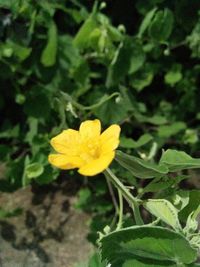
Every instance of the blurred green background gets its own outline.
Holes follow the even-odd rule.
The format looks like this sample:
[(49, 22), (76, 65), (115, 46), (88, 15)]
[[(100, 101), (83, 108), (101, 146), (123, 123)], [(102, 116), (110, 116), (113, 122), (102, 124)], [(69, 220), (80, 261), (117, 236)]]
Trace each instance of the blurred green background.
[(165, 0), (133, 1), (129, 0), (100, 2), (96, 1), (63, 0), (59, 1), (47, 0), (38, 1), (30, 0), (0, 0), (0, 81), (1, 85), (0, 106), (1, 119), (0, 124), (0, 160), (6, 164), (6, 181), (1, 181), (0, 186), (1, 190), (14, 189), (29, 184), (33, 178), (40, 184), (48, 183), (57, 178), (58, 172), (47, 163), (47, 156), (50, 150), (49, 143), (50, 138), (68, 127), (76, 128), (82, 120), (93, 118), (100, 118), (104, 127), (114, 123), (120, 124), (122, 128), (121, 147), (146, 157), (155, 155), (157, 150), (168, 147), (183, 149), (190, 153), (197, 153), (199, 147), (200, 93), (199, 88), (200, 58), (200, 2), (193, 0)]

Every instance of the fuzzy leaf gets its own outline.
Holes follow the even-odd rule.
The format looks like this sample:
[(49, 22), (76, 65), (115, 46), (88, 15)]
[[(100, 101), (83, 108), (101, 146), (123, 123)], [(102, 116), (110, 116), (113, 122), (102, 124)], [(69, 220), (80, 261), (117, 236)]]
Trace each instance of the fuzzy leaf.
[(194, 158), (193, 158), (186, 153), (182, 151), (172, 150), (173, 149), (168, 149), (163, 153), (159, 163), (168, 167), (170, 171), (177, 171), (185, 169), (189, 169), (200, 168), (200, 159)]
[(168, 168), (165, 166), (161, 165), (157, 165), (143, 160), (134, 156), (131, 156), (124, 153), (120, 151), (117, 151), (116, 158), (117, 162), (123, 167), (130, 171), (131, 171), (132, 174), (139, 178), (141, 178), (146, 179), (155, 177), (162, 176), (167, 173), (168, 173)]
[[(188, 241), (185, 237), (175, 232), (165, 228), (152, 226), (136, 226), (127, 228), (117, 231), (111, 233), (101, 239), (101, 251), (102, 259), (107, 261), (113, 267), (119, 267), (130, 266), (130, 261), (144, 263), (140, 265), (131, 265), (133, 266), (177, 266), (174, 264), (179, 263), (188, 264), (192, 263), (196, 260), (197, 256), (197, 251), (191, 247)], [(147, 263), (147, 265), (143, 264)]]
[(179, 224), (177, 209), (168, 201), (164, 199), (149, 199), (144, 205), (145, 208), (152, 214), (174, 228), (175, 229), (181, 229), (180, 222)]

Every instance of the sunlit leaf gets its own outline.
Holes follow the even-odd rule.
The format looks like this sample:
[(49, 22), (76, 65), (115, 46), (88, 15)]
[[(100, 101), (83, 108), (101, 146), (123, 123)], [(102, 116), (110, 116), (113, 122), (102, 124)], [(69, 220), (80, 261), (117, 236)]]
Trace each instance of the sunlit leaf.
[(181, 226), (178, 219), (178, 213), (176, 208), (168, 201), (164, 199), (150, 199), (145, 202), (144, 207), (151, 213), (158, 218), (162, 220), (166, 223), (171, 226), (175, 229), (181, 229)]
[(160, 160), (160, 164), (163, 164), (168, 167), (170, 171), (176, 171), (186, 169), (200, 168), (200, 159), (194, 158), (193, 158), (186, 153), (182, 151), (172, 150), (173, 149), (168, 149), (163, 153), (161, 158)]

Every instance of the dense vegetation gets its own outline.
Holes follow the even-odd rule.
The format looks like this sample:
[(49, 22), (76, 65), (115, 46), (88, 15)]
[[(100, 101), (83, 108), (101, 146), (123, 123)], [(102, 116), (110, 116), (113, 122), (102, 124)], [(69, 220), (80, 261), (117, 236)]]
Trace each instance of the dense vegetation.
[[(0, 128), (0, 160), (6, 164), (6, 179), (0, 181), (0, 191), (10, 191), (33, 182), (45, 184), (57, 179), (59, 172), (50, 166), (47, 160), (50, 148), (49, 140), (63, 129), (69, 128), (77, 128), (81, 121), (91, 118), (100, 118), (104, 127), (117, 122), (122, 128), (120, 149), (146, 160), (152, 161), (160, 159), (161, 149), (173, 148), (184, 150), (196, 157), (200, 148), (199, 135), (200, 110), (199, 105), (200, 95), (199, 86), (200, 62), (200, 2), (195, 0), (134, 0), (98, 2), (75, 0), (44, 0), (40, 1), (28, 0), (0, 0), (0, 81), (1, 85), (0, 108), (1, 117)], [(96, 188), (88, 186), (80, 190), (78, 207), (93, 211), (97, 218), (92, 226), (95, 233), (105, 224), (103, 214), (112, 211), (110, 203), (101, 199), (108, 189), (102, 181), (95, 179)], [(130, 178), (130, 173), (122, 171), (123, 175), (132, 185), (136, 186), (136, 181)], [(92, 195), (95, 191), (97, 204), (92, 207), (88, 204), (93, 202)], [(121, 173), (119, 167), (114, 165), (115, 173)], [(92, 242), (97, 237), (90, 234)], [(70, 172), (72, 176), (77, 174)]]

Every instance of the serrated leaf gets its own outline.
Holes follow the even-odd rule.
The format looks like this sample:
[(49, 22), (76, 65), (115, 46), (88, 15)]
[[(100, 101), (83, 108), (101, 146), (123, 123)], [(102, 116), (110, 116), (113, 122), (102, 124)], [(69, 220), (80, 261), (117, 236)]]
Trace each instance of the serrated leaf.
[(128, 262), (132, 260), (144, 262), (149, 260), (152, 263), (160, 264), (164, 266), (172, 266), (178, 263), (188, 264), (192, 263), (196, 260), (197, 256), (197, 251), (191, 247), (188, 241), (185, 237), (175, 232), (165, 228), (152, 226), (133, 226), (135, 227), (126, 228), (109, 234), (101, 239), (101, 251), (102, 259), (107, 261), (113, 267), (121, 267)]
[(150, 199), (145, 202), (144, 207), (152, 214), (174, 228), (175, 229), (181, 229), (180, 223), (179, 222), (177, 209), (168, 201), (164, 199)]
[(134, 156), (131, 156), (124, 153), (120, 151), (117, 151), (116, 155), (116, 159), (117, 161), (120, 165), (128, 170), (134, 175), (139, 178), (147, 179), (150, 178), (162, 176), (167, 173), (168, 173), (168, 169), (166, 166), (158, 165), (148, 162)]
[(194, 158), (193, 158), (186, 153), (182, 151), (173, 150), (171, 149), (167, 149), (162, 155), (160, 160), (160, 164), (162, 164), (168, 167), (170, 171), (177, 171), (185, 169), (189, 169), (200, 168), (200, 159)]
[(41, 59), (41, 63), (46, 67), (50, 67), (54, 65), (56, 61), (57, 49), (57, 28), (55, 23), (53, 22), (52, 22), (49, 27), (48, 32), (48, 38), (46, 46), (42, 52)]

